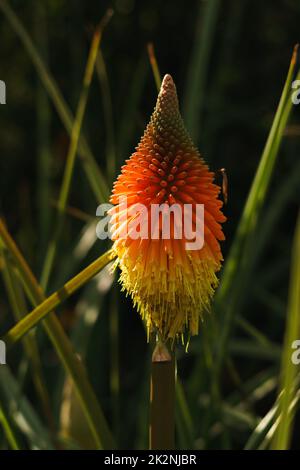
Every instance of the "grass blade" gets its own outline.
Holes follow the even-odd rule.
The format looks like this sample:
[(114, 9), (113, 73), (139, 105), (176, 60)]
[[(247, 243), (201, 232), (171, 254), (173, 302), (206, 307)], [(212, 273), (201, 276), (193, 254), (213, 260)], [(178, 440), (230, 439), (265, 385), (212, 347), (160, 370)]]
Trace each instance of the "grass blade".
[(279, 424), (273, 438), (272, 447), (275, 450), (285, 450), (289, 448), (291, 437), (295, 410), (292, 406), (297, 391), (295, 388), (295, 378), (297, 374), (297, 365), (292, 362), (292, 346), (294, 342), (300, 338), (300, 245), (300, 214), (299, 214), (296, 228), (292, 253), (291, 271), (289, 295), (289, 300), (284, 341), (281, 362), (280, 384), (278, 401), (279, 405)]
[(102, 93), (103, 109), (105, 122), (107, 143), (106, 144), (106, 160), (107, 166), (106, 170), (109, 182), (112, 182), (115, 176), (116, 168), (116, 160), (115, 137), (112, 100), (110, 86), (106, 66), (103, 55), (101, 49), (99, 50), (96, 62), (96, 70), (99, 80)]
[[(277, 399), (275, 403), (271, 408), (266, 414), (260, 421), (250, 436), (245, 446), (245, 450), (265, 449), (269, 446), (273, 439), (273, 437), (277, 431), (280, 421), (278, 417), (279, 409), (279, 403)], [(294, 413), (295, 409), (298, 404), (300, 400), (300, 395), (299, 390), (295, 394), (294, 399), (291, 403), (290, 412)], [(299, 374), (295, 379), (294, 387), (299, 389)]]
[[(36, 108), (37, 140), (37, 176), (36, 180), (37, 188), (37, 193), (36, 204), (44, 209), (38, 212), (39, 222), (39, 245), (38, 252), (45, 254), (48, 238), (48, 234), (50, 229), (51, 209), (49, 202), (51, 198), (51, 158), (50, 143), (51, 121), (51, 109), (49, 99), (39, 79), (37, 77), (36, 94)], [(42, 56), (47, 60), (48, 56), (48, 36), (45, 5), (37, 1), (34, 6), (35, 24), (35, 38), (40, 50)]]
[(124, 105), (121, 120), (119, 125), (117, 139), (117, 149), (118, 163), (123, 163), (129, 152), (131, 155), (131, 147), (135, 129), (136, 117), (137, 110), (143, 93), (147, 75), (148, 67), (144, 56), (142, 56), (135, 67), (135, 71), (131, 80), (131, 84)]
[(251, 187), (232, 247), (226, 261), (221, 281), (220, 286), (215, 297), (214, 305), (215, 311), (223, 313), (219, 317), (222, 322), (222, 327), (220, 330), (220, 339), (218, 343), (217, 356), (217, 373), (220, 372), (224, 355), (231, 329), (232, 324), (234, 317), (238, 310), (238, 305), (240, 301), (240, 294), (252, 268), (252, 254), (255, 249), (255, 236), (265, 197), (270, 185), (271, 178), (276, 161), (286, 125), (292, 109), (291, 91), (291, 83), (295, 76), (296, 63), (297, 57), (297, 46), (293, 54), (284, 88), (262, 156), (253, 182)]
[[(105, 418), (92, 388), (88, 380), (85, 369), (76, 355), (71, 344), (55, 314), (52, 312), (44, 319), (43, 324), (50, 339), (67, 374), (71, 375), (82, 408), (93, 435), (95, 446), (99, 448), (113, 449), (115, 446), (114, 441), (106, 422)], [(37, 305), (44, 301), (44, 294), (36, 279), (18, 248), (6, 229), (2, 221), (0, 219), (0, 236), (10, 253), (18, 270), (21, 279), (29, 298), (33, 305)]]
[(10, 423), (9, 417), (5, 410), (2, 407), (0, 402), (0, 423), (1, 423), (7, 440), (12, 450), (20, 450), (22, 445), (18, 442), (18, 438), (13, 427)]
[(220, 0), (209, 0), (211, 1), (200, 4), (197, 23), (197, 29), (195, 37), (194, 49), (191, 58), (188, 72), (183, 114), (185, 122), (193, 140), (198, 143), (201, 126), (200, 118), (202, 113), (204, 100), (205, 89), (208, 73), (209, 59), (211, 55), (213, 40), (220, 4)]
[[(53, 446), (47, 429), (43, 425), (34, 409), (27, 399), (23, 394), (17, 381), (11, 372), (8, 366), (0, 366), (0, 399), (2, 406), (2, 410), (5, 410), (7, 422), (9, 418), (11, 431), (14, 429), (19, 430), (27, 439), (31, 449), (53, 450)], [(20, 448), (22, 444), (17, 441), (16, 432), (14, 435), (15, 444)]]
[(147, 48), (149, 59), (151, 66), (156, 85), (158, 91), (160, 90), (161, 82), (161, 76), (156, 58), (154, 47), (153, 43), (148, 43)]
[(181, 444), (181, 449), (193, 449), (194, 447), (195, 434), (193, 421), (188, 404), (186, 398), (184, 389), (182, 383), (177, 376), (176, 385), (176, 427), (178, 434), (178, 439)]
[(65, 169), (62, 184), (58, 201), (58, 213), (56, 225), (54, 231), (54, 235), (48, 247), (41, 277), (41, 284), (45, 292), (46, 291), (51, 271), (55, 258), (57, 246), (63, 225), (64, 215), (69, 195), (77, 150), (79, 140), (86, 107), (87, 103), (90, 86), (94, 70), (101, 37), (100, 25), (96, 30), (93, 37), (88, 58), (83, 81), (83, 85), (79, 100), (73, 127), (72, 127), (70, 143), (67, 156)]
[[(33, 381), (38, 396), (42, 405), (45, 417), (47, 418), (50, 429), (54, 431), (54, 422), (50, 406), (50, 399), (44, 379), (40, 359), (38, 346), (34, 333), (29, 337), (24, 338), (24, 348), (30, 363), (32, 369)], [(10, 304), (16, 321), (20, 321), (22, 317), (26, 313), (27, 309), (21, 286), (19, 285), (19, 281), (8, 259), (4, 249), (0, 245), (0, 254), (2, 251), (2, 268), (3, 278)]]
[(98, 273), (112, 260), (111, 250), (109, 250), (86, 268), (70, 280), (60, 289), (41, 302), (35, 309), (24, 317), (13, 327), (9, 331), (5, 336), (4, 340), (8, 346), (12, 345), (19, 340), (25, 335), (52, 311)]

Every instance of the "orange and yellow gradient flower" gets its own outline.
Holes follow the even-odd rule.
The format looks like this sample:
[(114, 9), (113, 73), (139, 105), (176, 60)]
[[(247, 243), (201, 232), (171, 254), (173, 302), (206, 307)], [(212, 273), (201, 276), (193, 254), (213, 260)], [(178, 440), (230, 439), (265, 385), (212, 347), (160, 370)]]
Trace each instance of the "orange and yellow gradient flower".
[[(226, 219), (221, 211), (222, 203), (218, 198), (220, 188), (213, 182), (214, 176), (193, 144), (186, 130), (179, 111), (176, 89), (171, 76), (167, 74), (163, 80), (155, 108), (144, 134), (136, 150), (127, 161), (115, 183), (111, 200), (114, 206), (110, 212), (112, 237), (114, 241), (113, 250), (121, 271), (120, 281), (124, 289), (131, 297), (147, 327), (148, 335), (155, 331), (163, 341), (198, 333), (200, 319), (208, 308), (218, 281), (216, 273), (221, 268), (222, 256), (219, 241), (224, 239), (221, 225)], [(153, 204), (179, 205), (192, 207), (192, 224), (196, 228), (196, 205), (204, 204), (204, 243), (201, 249), (187, 250), (187, 240), (183, 229), (181, 238), (174, 236), (177, 224), (184, 224), (184, 220), (171, 213), (170, 238), (162, 237), (162, 215), (158, 220), (158, 238), (151, 237), (151, 208)], [(131, 237), (129, 230), (126, 236), (121, 235), (121, 226), (135, 218), (132, 208), (138, 204), (143, 204), (147, 211), (147, 230), (149, 237)], [(126, 197), (126, 208), (120, 201)]]

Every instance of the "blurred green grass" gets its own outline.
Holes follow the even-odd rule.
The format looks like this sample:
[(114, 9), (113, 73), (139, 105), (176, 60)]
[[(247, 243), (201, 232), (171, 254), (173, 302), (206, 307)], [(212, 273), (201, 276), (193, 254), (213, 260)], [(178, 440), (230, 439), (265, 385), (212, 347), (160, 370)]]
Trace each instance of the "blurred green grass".
[[(225, 265), (212, 314), (204, 323), (199, 337), (191, 340), (189, 354), (179, 347), (177, 352), (179, 380), (176, 393), (177, 447), (183, 449), (299, 447), (299, 429), (297, 369), (285, 375), (291, 368), (289, 342), (300, 312), (296, 302), (290, 304), (285, 343), (282, 338), (286, 323), (287, 291), (299, 293), (299, 279), (295, 273), (289, 278), (292, 242), (299, 204), (300, 170), (299, 163), (299, 112), (296, 108), (286, 128), (291, 106), (289, 87), (298, 69), (298, 63), (291, 69), (281, 107), (274, 120), (276, 105), (282, 91), (292, 49), (297, 40), (300, 9), (297, 1), (280, 1), (277, 5), (258, 2), (213, 1), (203, 2), (192, 1), (188, 9), (183, 2), (142, 2), (127, 1), (103, 2), (100, 12), (96, 1), (84, 6), (79, 0), (71, 11), (66, 2), (46, 1), (43, 7), (30, 0), (30, 8), (18, 2), (2, 2), (0, 59), (8, 65), (2, 73), (9, 92), (9, 99), (1, 117), (1, 212), (34, 273), (41, 274), (48, 246), (55, 230), (56, 208), (86, 60), (93, 30), (109, 6), (113, 6), (115, 13), (103, 36), (79, 144), (66, 211), (48, 292), (54, 292), (110, 246), (96, 239), (94, 218), (97, 202), (107, 199), (113, 178), (138, 141), (154, 104), (156, 89), (145, 47), (150, 39), (154, 44), (161, 73), (170, 72), (175, 78), (187, 125), (204, 156), (212, 168), (226, 167), (229, 175), (229, 204), (225, 209), (228, 219), (224, 249)], [(74, 349), (80, 354), (87, 376), (120, 448), (147, 448), (149, 352), (143, 328), (129, 301), (122, 295), (108, 271), (103, 271), (57, 310), (61, 323)], [(51, 344), (39, 327), (35, 337), (42, 374), (33, 367), (31, 354), (25, 343), (8, 351), (8, 366), (0, 366), (0, 419), (1, 425), (0, 448), (77, 448), (95, 445), (88, 436), (86, 416), (79, 413), (77, 399), (71, 390), (67, 396), (68, 381)], [(0, 329), (3, 335), (14, 323), (13, 297), (6, 294), (4, 263), (8, 259), (1, 255), (1, 266), (5, 282), (1, 287)], [(36, 383), (41, 376), (49, 396), (54, 429), (50, 425)], [(71, 215), (73, 207), (92, 217), (89, 223)], [(289, 387), (288, 403), (282, 403), (282, 387)], [(294, 399), (292, 415), (294, 422), (285, 416)], [(260, 158), (268, 133), (271, 143)], [(75, 428), (78, 419), (84, 429), (79, 435)], [(25, 301), (23, 313), (30, 311), (30, 302)], [(281, 411), (285, 420), (277, 419)]]

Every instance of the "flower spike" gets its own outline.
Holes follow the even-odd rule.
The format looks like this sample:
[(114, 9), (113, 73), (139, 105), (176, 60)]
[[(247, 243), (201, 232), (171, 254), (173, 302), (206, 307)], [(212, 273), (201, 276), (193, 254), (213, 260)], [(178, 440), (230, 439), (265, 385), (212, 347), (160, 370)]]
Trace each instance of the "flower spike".
[[(170, 76), (165, 74), (154, 111), (138, 146), (124, 166), (114, 185), (111, 201), (115, 206), (111, 211), (113, 247), (121, 272), (120, 281), (124, 290), (130, 295), (146, 325), (148, 333), (157, 332), (163, 341), (180, 337), (185, 333), (194, 335), (198, 333), (200, 319), (208, 308), (218, 281), (216, 273), (221, 267), (222, 256), (219, 241), (224, 239), (221, 225), (226, 219), (221, 211), (222, 203), (218, 198), (220, 188), (214, 182), (214, 174), (209, 169), (192, 142), (181, 118), (175, 84)], [(191, 237), (188, 237), (185, 230), (189, 223), (195, 233), (200, 217), (196, 208), (203, 204), (203, 244), (196, 249), (191, 247)], [(169, 210), (170, 236), (164, 236), (165, 214)], [(155, 205), (162, 210), (158, 213), (152, 210)], [(186, 208), (190, 209), (188, 217), (184, 216)], [(170, 209), (176, 207), (180, 213)]]

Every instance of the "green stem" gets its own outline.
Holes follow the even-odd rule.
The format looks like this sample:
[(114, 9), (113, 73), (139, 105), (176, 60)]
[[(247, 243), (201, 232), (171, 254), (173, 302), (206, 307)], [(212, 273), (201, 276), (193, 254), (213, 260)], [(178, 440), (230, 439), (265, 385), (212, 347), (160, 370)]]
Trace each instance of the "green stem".
[(299, 395), (299, 390), (297, 382), (298, 369), (296, 364), (292, 362), (291, 353), (291, 349), (300, 336), (300, 235), (300, 213), (299, 211), (294, 237), (292, 253), (291, 266), (288, 307), (285, 331), (282, 355), (281, 359), (280, 382), (278, 401), (278, 408), (279, 422), (278, 427), (272, 440), (271, 450), (287, 450), (291, 447), (292, 433), (296, 412), (295, 404)]
[(0, 422), (2, 425), (5, 435), (10, 446), (12, 450), (21, 450), (21, 446), (16, 435), (14, 430), (12, 426), (10, 425), (9, 418), (6, 413), (6, 411), (2, 408), (0, 403)]
[(102, 94), (103, 109), (106, 132), (106, 171), (109, 182), (112, 182), (115, 176), (116, 168), (116, 160), (115, 137), (112, 98), (110, 85), (105, 62), (101, 49), (100, 47), (99, 50), (96, 62), (96, 70), (99, 81)]
[(159, 340), (156, 345), (152, 356), (151, 375), (150, 402), (150, 450), (171, 450), (175, 448), (175, 355), (170, 353), (166, 345)]
[(112, 287), (111, 293), (112, 297), (111, 302), (109, 318), (110, 338), (110, 390), (113, 404), (112, 408), (113, 422), (113, 429), (115, 437), (118, 443), (119, 431), (119, 416), (120, 407), (119, 409), (120, 401), (120, 380), (119, 347), (119, 320), (117, 300), (118, 300), (118, 296), (117, 292), (118, 286), (114, 284)]
[(161, 76), (156, 58), (154, 47), (153, 43), (148, 43), (147, 48), (149, 59), (151, 66), (153, 74), (157, 88), (158, 92), (160, 90), (161, 82)]

